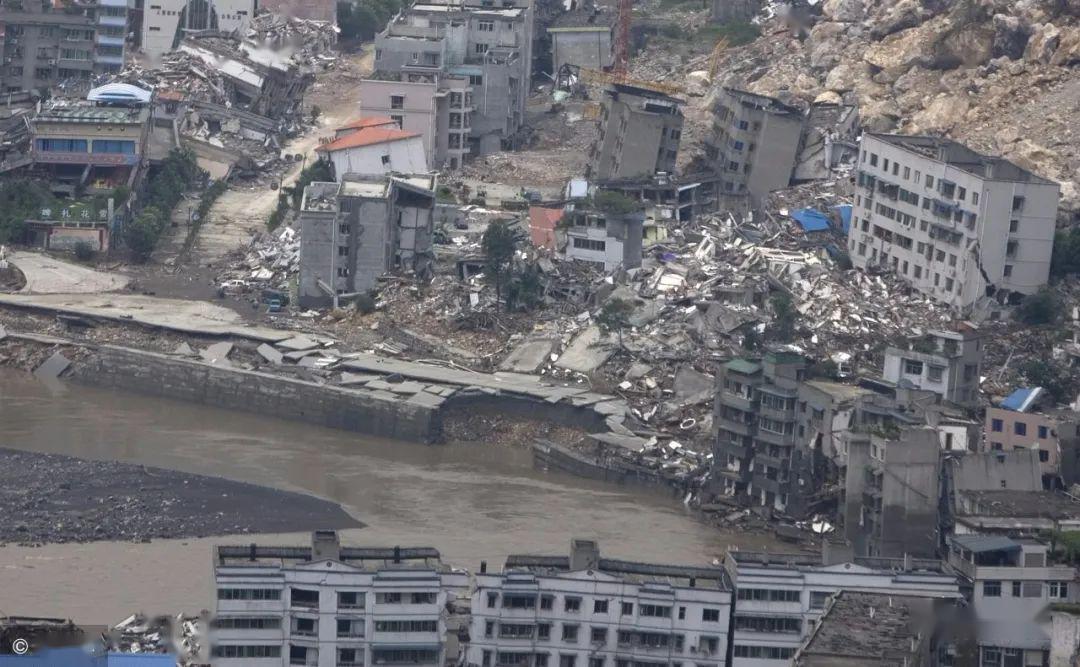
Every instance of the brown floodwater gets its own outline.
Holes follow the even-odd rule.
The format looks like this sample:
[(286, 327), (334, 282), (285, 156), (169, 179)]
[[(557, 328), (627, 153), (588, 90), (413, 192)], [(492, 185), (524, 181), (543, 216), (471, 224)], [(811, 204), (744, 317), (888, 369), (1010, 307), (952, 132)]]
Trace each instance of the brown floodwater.
[[(728, 547), (757, 548), (776, 545), (767, 536), (723, 531), (701, 522), (674, 497), (533, 469), (530, 452), (493, 443), (429, 446), (372, 438), (342, 431), (131, 394), (67, 385), (43, 384), (26, 373), (0, 368), (0, 440), (5, 447), (151, 465), (193, 473), (206, 474), (314, 494), (337, 502), (367, 526), (343, 532), (342, 539), (349, 544), (435, 546), (452, 564), (475, 570), (483, 559), (497, 568), (508, 553), (565, 553), (572, 536), (598, 539), (604, 554), (627, 559), (692, 564), (709, 563)], [(152, 613), (195, 612), (212, 605), (211, 546), (220, 543), (250, 543), (251, 535), (138, 543), (107, 542), (0, 548), (0, 615), (61, 615), (85, 623), (109, 623), (140, 610)], [(306, 534), (258, 536), (260, 543), (305, 543)]]

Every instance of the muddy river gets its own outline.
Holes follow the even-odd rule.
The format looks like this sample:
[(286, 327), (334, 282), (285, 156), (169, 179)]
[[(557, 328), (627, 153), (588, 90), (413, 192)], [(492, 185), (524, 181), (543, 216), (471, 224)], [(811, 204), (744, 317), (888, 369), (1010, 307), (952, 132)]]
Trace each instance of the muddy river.
[[(731, 545), (758, 549), (772, 540), (754, 535), (725, 533), (701, 523), (674, 498), (534, 469), (529, 452), (493, 444), (427, 446), (362, 437), (349, 433), (159, 399), (67, 385), (49, 387), (23, 373), (0, 368), (0, 437), (5, 447), (153, 465), (187, 472), (214, 475), (317, 495), (335, 501), (368, 526), (343, 532), (343, 542), (364, 545), (430, 545), (440, 549), (445, 560), (474, 570), (483, 558), (496, 567), (508, 553), (565, 553), (572, 535), (598, 539), (605, 555), (630, 559), (696, 564), (709, 562)], [(162, 612), (197, 611), (212, 605), (211, 546), (216, 543), (250, 543), (251, 535), (220, 538), (133, 543), (112, 542), (0, 548), (0, 611), (10, 615), (58, 615), (89, 623), (115, 622), (133, 611)], [(305, 543), (306, 534), (258, 536), (260, 543)]]

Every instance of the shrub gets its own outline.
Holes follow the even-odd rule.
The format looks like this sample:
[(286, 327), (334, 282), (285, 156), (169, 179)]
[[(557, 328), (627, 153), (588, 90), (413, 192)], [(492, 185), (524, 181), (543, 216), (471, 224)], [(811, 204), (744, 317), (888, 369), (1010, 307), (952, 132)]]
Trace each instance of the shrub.
[(1035, 294), (1026, 296), (1019, 306), (1018, 315), (1023, 322), (1030, 325), (1046, 324), (1054, 321), (1060, 309), (1060, 305), (1054, 294), (1047, 289), (1043, 289)]
[(93, 247), (88, 241), (79, 241), (74, 245), (73, 249), (75, 256), (79, 261), (88, 262), (93, 259), (95, 252)]

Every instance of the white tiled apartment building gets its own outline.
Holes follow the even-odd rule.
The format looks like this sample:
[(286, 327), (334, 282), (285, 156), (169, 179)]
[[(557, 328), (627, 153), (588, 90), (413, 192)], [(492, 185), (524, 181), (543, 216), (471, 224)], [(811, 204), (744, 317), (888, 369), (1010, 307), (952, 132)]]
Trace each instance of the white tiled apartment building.
[(876, 134), (864, 134), (859, 159), (855, 205), (849, 233), (849, 252), (854, 265), (860, 268), (883, 267), (935, 299), (964, 312), (986, 296), (996, 296), (1002, 303), (1034, 292), (1047, 283), (1060, 189), (1058, 184), (1038, 176), (1002, 158), (982, 155), (954, 141), (935, 137)]
[(600, 558), (596, 542), (574, 539), (570, 556), (510, 556), (502, 573), (477, 573), (472, 598), (472, 622), (466, 660), (468, 667), (719, 667), (726, 666), (732, 594), (729, 578), (723, 568), (701, 568), (646, 564)]
[(441, 565), (438, 552), (429, 548), (340, 548), (335, 532), (316, 532), (312, 547), (220, 546), (215, 549), (216, 612), (211, 639), (213, 663), (220, 666), (269, 667), (300, 665), (315, 667), (368, 667), (375, 664), (442, 667), (445, 661), (446, 607), (449, 597), (468, 594), (468, 574)]

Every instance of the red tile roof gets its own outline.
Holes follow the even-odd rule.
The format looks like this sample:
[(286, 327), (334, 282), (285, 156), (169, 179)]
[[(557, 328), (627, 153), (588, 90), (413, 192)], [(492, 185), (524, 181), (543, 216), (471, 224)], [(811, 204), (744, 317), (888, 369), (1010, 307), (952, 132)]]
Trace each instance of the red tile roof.
[(367, 127), (341, 137), (318, 148), (319, 151), (329, 152), (372, 145), (417, 137), (421, 137), (418, 133), (406, 131), (395, 128)]
[(558, 222), (562, 217), (564, 213), (563, 209), (534, 206), (529, 207), (529, 224), (531, 240), (534, 246), (556, 250), (555, 231)]
[(389, 117), (385, 116), (372, 116), (368, 117), (361, 117), (337, 128), (337, 131), (352, 129), (363, 129), (369, 127), (374, 127), (388, 125), (392, 125), (396, 126), (397, 122)]

